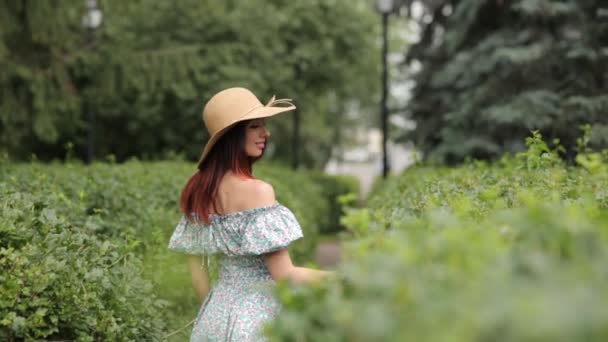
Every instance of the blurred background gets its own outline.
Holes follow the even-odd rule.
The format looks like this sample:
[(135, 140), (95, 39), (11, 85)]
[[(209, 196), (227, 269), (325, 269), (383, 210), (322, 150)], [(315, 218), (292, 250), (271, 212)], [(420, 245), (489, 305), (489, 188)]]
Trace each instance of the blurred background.
[(174, 2), (142, 1), (78, 1), (54, 2), (40, 1), (3, 1), (1, 7), (1, 75), (2, 149), (11, 159), (28, 160), (33, 153), (41, 160), (64, 159), (68, 147), (73, 157), (84, 160), (103, 159), (110, 155), (120, 162), (132, 157), (147, 160), (178, 156), (192, 160), (199, 156), (206, 138), (201, 116), (204, 104), (213, 94), (227, 87), (242, 86), (251, 88), (264, 104), (275, 94), (278, 98), (293, 98), (299, 109), (298, 113), (273, 122), (272, 158), (299, 167), (322, 168), (340, 146), (352, 145), (352, 136), (347, 133), (358, 127), (378, 127), (377, 107), (380, 84), (380, 58), (378, 17), (370, 3), (363, 1), (214, 1), (187, 0)]
[[(272, 134), (266, 157), (255, 170), (257, 176), (273, 184), (279, 201), (295, 212), (306, 237), (289, 248), (297, 264), (337, 268), (341, 277), (326, 285), (293, 291), (285, 286), (276, 291), (286, 310), (269, 332), (274, 341), (607, 341), (608, 179), (608, 0), (176, 0), (0, 0), (0, 341), (44, 340), (81, 341), (186, 341), (200, 304), (193, 294), (184, 256), (167, 250), (168, 240), (179, 218), (177, 199), (207, 140), (201, 116), (204, 103), (217, 91), (233, 86), (249, 87), (264, 104), (273, 96), (293, 99), (298, 111), (268, 120)], [(215, 259), (210, 272), (217, 276)]]
[(360, 175), (365, 189), (376, 175), (400, 171), (417, 157), (456, 164), (468, 158), (485, 159), (524, 149), (524, 137), (537, 128), (550, 140), (559, 138), (569, 157), (582, 123), (591, 123), (595, 146), (607, 146), (608, 9), (604, 0), (559, 1), (541, 0), (407, 0), (221, 1), (181, 0), (176, 2), (99, 0), (74, 0), (58, 1), (8, 0), (0, 2), (0, 150), (12, 160), (28, 160), (34, 155), (40, 160), (64, 159), (68, 155), (86, 161), (109, 158), (120, 162), (133, 157), (148, 160), (179, 157), (195, 161), (206, 140), (201, 118), (202, 107), (212, 94), (229, 86), (243, 86), (252, 89), (264, 103), (275, 93), (279, 98), (293, 98), (299, 112), (272, 121), (274, 143), (268, 152), (273, 159), (294, 167), (324, 169), (331, 173), (350, 172)]

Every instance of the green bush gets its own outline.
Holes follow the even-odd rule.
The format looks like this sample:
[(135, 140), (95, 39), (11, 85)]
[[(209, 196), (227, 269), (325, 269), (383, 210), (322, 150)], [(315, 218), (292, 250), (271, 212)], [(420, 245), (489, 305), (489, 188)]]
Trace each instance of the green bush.
[(107, 340), (122, 341), (150, 341), (159, 340), (165, 324), (161, 314), (165, 307), (164, 302), (156, 299), (151, 284), (141, 277), (142, 266), (141, 259), (133, 251), (132, 244), (104, 238), (95, 234), (91, 224), (77, 225), (71, 221), (72, 216), (62, 214), (55, 208), (70, 207), (68, 198), (42, 190), (30, 192), (16, 190), (19, 186), (9, 181), (0, 183), (0, 272), (0, 339), (7, 341), (18, 340), (38, 340), (43, 339), (89, 341)]
[(340, 223), (340, 219), (345, 213), (345, 208), (340, 199), (343, 196), (353, 194), (357, 199), (360, 194), (360, 185), (357, 178), (350, 176), (340, 176), (330, 175), (319, 172), (312, 173), (312, 178), (315, 183), (320, 185), (323, 198), (327, 201), (328, 211), (329, 215), (321, 223), (320, 234), (334, 234), (344, 230), (344, 226)]
[(605, 261), (608, 257), (608, 174), (602, 171), (608, 164), (600, 154), (580, 154), (580, 167), (569, 167), (554, 157), (555, 151), (542, 147), (539, 135), (528, 140), (529, 150), (515, 157), (507, 157), (495, 164), (475, 162), (456, 168), (417, 166), (379, 185), (367, 209), (351, 210), (343, 220), (356, 238), (343, 243), (345, 250), (337, 279), (312, 288), (281, 286), (277, 292), (283, 303), (282, 315), (268, 328), (272, 341), (583, 341), (604, 341), (608, 339), (608, 275)]
[(274, 341), (547, 341), (604, 341), (608, 336), (608, 315), (605, 308), (608, 303), (608, 277), (605, 271), (605, 261), (608, 256), (608, 215), (591, 202), (576, 202), (565, 207), (557, 203), (545, 204), (537, 197), (534, 203), (523, 208), (507, 209), (495, 216), (478, 221), (437, 209), (426, 213), (420, 218), (402, 218), (393, 229), (371, 233), (366, 237), (347, 244), (346, 259), (340, 270), (341, 280), (316, 287), (295, 289), (284, 287), (278, 293), (283, 302), (283, 311), (270, 330)]
[[(168, 240), (179, 218), (178, 201), (181, 189), (195, 169), (193, 164), (182, 162), (141, 162), (134, 160), (123, 164), (98, 163), (88, 166), (73, 162), (64, 164), (12, 164), (3, 162), (0, 166), (0, 340), (31, 339), (122, 340), (157, 340), (184, 326), (195, 317), (200, 305), (191, 287), (185, 255), (167, 250)], [(304, 230), (305, 238), (295, 242), (291, 251), (296, 262), (310, 261), (325, 218), (330, 216), (328, 200), (323, 198), (322, 186), (314, 182), (310, 172), (295, 172), (279, 165), (261, 165), (255, 168), (256, 176), (274, 185), (278, 201), (293, 210)], [(190, 329), (184, 329), (171, 338), (176, 342), (187, 338)], [(217, 269), (212, 262), (213, 273)]]

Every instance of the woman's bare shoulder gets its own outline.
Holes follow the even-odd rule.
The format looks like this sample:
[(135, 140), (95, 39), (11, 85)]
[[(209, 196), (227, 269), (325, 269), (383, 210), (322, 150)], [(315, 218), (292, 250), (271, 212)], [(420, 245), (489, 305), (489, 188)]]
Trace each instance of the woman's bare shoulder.
[(233, 184), (238, 188), (238, 193), (240, 194), (239, 199), (240, 205), (237, 205), (243, 210), (274, 205), (276, 202), (275, 194), (272, 185), (262, 180), (256, 179), (248, 179), (246, 180), (240, 179)]

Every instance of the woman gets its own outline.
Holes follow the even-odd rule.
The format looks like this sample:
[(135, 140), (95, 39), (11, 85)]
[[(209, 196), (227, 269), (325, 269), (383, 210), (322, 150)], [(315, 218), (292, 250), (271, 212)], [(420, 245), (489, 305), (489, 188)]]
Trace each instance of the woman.
[[(275, 281), (284, 279), (296, 283), (314, 282), (330, 274), (329, 272), (293, 266), (287, 247), (290, 243), (302, 237), (302, 230), (292, 212), (287, 208), (276, 202), (272, 185), (252, 177), (252, 164), (262, 156), (270, 133), (265, 125), (265, 118), (296, 109), (288, 100), (271, 100), (265, 107), (250, 90), (242, 88), (231, 88), (219, 92), (210, 99), (204, 108), (203, 119), (210, 136), (200, 159), (197, 172), (190, 178), (181, 195), (181, 210), (183, 215), (172, 236), (169, 245), (170, 249), (191, 254), (188, 261), (194, 288), (200, 299), (205, 299), (194, 324), (190, 341), (263, 341), (262, 329), (264, 324), (273, 319), (279, 309), (279, 304), (272, 295), (269, 285)], [(209, 291), (208, 256), (217, 253), (223, 255), (218, 281)], [(200, 267), (206, 254), (207, 266)]]

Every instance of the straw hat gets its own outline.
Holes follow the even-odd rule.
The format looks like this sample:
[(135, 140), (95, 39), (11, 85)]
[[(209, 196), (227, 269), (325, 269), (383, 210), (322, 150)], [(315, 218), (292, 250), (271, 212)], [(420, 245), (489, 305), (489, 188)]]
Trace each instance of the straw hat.
[(277, 101), (273, 95), (272, 99), (264, 106), (251, 91), (246, 88), (236, 87), (226, 89), (217, 93), (206, 103), (202, 115), (204, 123), (210, 137), (205, 146), (198, 164), (200, 166), (215, 144), (228, 130), (241, 121), (268, 117), (296, 109), (296, 107), (291, 103), (291, 99), (278, 99)]

